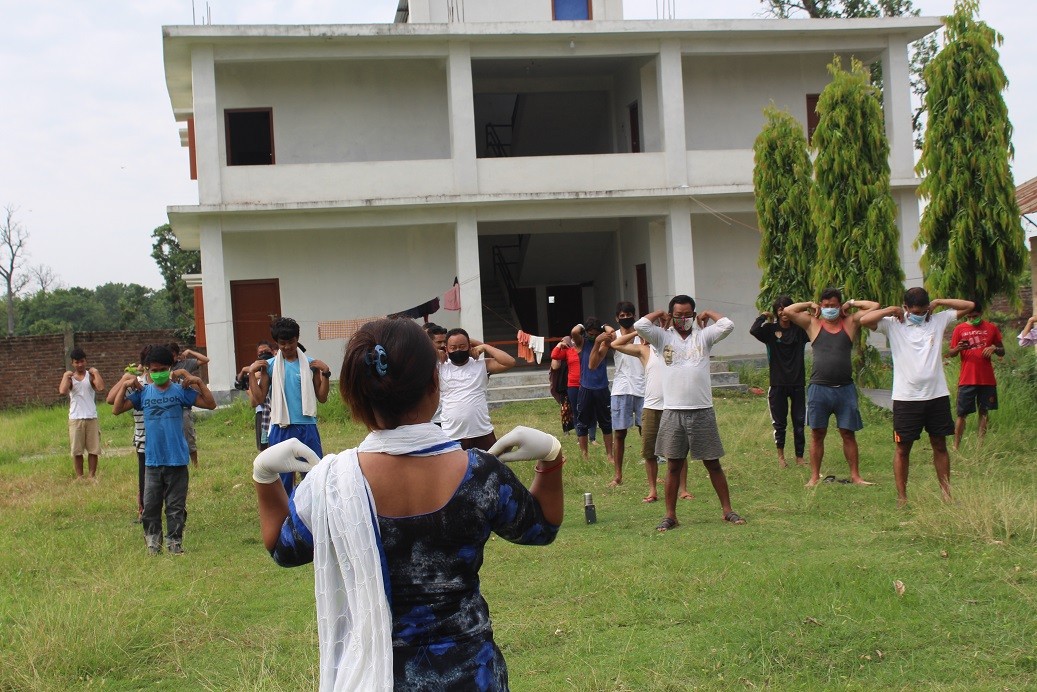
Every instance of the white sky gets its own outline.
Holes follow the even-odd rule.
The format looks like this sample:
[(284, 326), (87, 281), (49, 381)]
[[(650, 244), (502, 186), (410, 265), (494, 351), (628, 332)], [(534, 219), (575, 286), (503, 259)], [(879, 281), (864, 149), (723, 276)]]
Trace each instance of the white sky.
[[(91, 287), (111, 281), (161, 287), (161, 278), (150, 254), (152, 229), (166, 222), (166, 205), (197, 204), (196, 184), (189, 179), (187, 150), (181, 147), (164, 82), (161, 36), (162, 25), (192, 23), (192, 0), (109, 1), (57, 0), (0, 0), (0, 206), (15, 206), (17, 219), (30, 232), (28, 264), (48, 264), (63, 285)], [(1011, 83), (1005, 97), (1015, 129), (1015, 179), (1018, 184), (1037, 175), (1037, 60), (1027, 47), (1037, 34), (1037, 17), (1032, 0), (982, 0), (981, 17), (1005, 36), (1000, 59)], [(398, 0), (209, 0), (213, 24), (278, 24), (390, 22)], [(677, 18), (743, 18), (762, 16), (758, 0), (674, 0)], [(654, 18), (671, 0), (624, 0), (626, 18)], [(914, 0), (926, 16), (950, 13), (954, 0)], [(194, 0), (200, 24), (206, 0)]]

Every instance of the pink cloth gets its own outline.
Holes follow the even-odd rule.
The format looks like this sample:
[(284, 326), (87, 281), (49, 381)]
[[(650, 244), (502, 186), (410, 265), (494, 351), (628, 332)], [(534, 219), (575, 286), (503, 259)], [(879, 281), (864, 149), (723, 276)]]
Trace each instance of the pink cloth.
[(461, 311), (460, 290), (460, 285), (455, 276), (455, 281), (451, 289), (446, 292), (442, 297), (442, 306), (444, 310)]
[(534, 354), (529, 345), (530, 335), (521, 330), (517, 331), (517, 340), (518, 344), (517, 353), (518, 357), (525, 359), (529, 363), (534, 363)]

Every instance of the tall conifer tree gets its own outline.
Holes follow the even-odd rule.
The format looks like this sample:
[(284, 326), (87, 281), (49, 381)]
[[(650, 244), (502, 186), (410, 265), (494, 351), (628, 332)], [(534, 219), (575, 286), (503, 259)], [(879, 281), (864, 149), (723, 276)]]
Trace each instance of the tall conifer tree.
[(777, 296), (788, 293), (796, 301), (809, 300), (814, 294), (810, 281), (816, 247), (810, 217), (809, 197), (812, 168), (802, 124), (787, 112), (770, 105), (764, 109), (766, 124), (754, 143), (754, 183), (756, 206), (761, 235), (759, 264), (763, 270), (757, 306), (760, 310), (768, 310)]
[(817, 107), (819, 122), (812, 139), (818, 153), (814, 166), (815, 178), (810, 195), (811, 218), (817, 233), (817, 252), (812, 284), (817, 291), (829, 286), (840, 287), (846, 299), (858, 298), (876, 300), (883, 304), (894, 303), (902, 298), (904, 276), (898, 250), (899, 232), (895, 224), (895, 205), (890, 191), (889, 145), (885, 133), (882, 110), (877, 89), (869, 83), (869, 74), (858, 60), (853, 60), (849, 73), (841, 68), (841, 60), (837, 57), (829, 67), (833, 80), (821, 93)]
[(1011, 143), (1012, 128), (1002, 94), (1007, 82), (996, 48), (1004, 37), (977, 18), (979, 0), (956, 0), (954, 13), (945, 18), (945, 45), (924, 71), (930, 87), (924, 102), (928, 111), (928, 129), (917, 170), (925, 178), (918, 193), (928, 200), (921, 218), (918, 246), (925, 246), (921, 262), (927, 287), (933, 295), (975, 297), (988, 305), (997, 293), (1015, 297), (1019, 276), (1025, 265), (1025, 242), (1008, 159), (1015, 154)]

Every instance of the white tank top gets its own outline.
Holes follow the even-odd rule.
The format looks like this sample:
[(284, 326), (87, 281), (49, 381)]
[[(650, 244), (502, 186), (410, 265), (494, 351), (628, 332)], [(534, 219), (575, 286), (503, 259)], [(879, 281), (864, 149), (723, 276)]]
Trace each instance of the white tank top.
[(69, 419), (93, 419), (98, 417), (95, 399), (95, 392), (90, 381), (90, 375), (88, 371), (82, 381), (77, 380), (73, 374), (71, 381), (72, 385), (69, 394), (70, 402)]
[(663, 374), (658, 353), (654, 346), (649, 346), (649, 356), (645, 371), (645, 395), (643, 407), (654, 410), (664, 410), (663, 384)]
[[(645, 374), (640, 358), (622, 353), (614, 350), (614, 359), (615, 367), (611, 395), (624, 395), (645, 396)], [(642, 343), (639, 337), (635, 337), (631, 343), (638, 346)]]

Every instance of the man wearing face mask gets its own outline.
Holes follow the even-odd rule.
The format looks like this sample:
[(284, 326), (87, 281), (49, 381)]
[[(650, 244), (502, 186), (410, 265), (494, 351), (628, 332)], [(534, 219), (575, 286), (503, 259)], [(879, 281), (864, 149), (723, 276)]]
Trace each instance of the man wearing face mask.
[(863, 300), (850, 300), (844, 303), (841, 292), (835, 288), (828, 288), (821, 295), (821, 304), (810, 302), (797, 303), (785, 308), (783, 313), (795, 324), (805, 330), (812, 345), (813, 359), (812, 370), (807, 390), (807, 424), (811, 429), (810, 466), (812, 475), (805, 487), (814, 487), (820, 480), (820, 471), (824, 453), (824, 443), (830, 417), (834, 412), (850, 473), (850, 481), (859, 485), (872, 485), (861, 477), (859, 470), (859, 452), (855, 434), (863, 425), (858, 406), (857, 391), (852, 378), (852, 346), (858, 332), (861, 316), (879, 307), (878, 302)]
[[(953, 299), (931, 300), (924, 288), (916, 287), (905, 291), (903, 306), (892, 306), (866, 314), (861, 319), (861, 325), (887, 335), (893, 361), (893, 423), (895, 444), (894, 473), (899, 505), (905, 505), (910, 451), (915, 440), (919, 439), (924, 428), (929, 434), (937, 477), (945, 501), (950, 501), (950, 464), (945, 438), (955, 431), (950, 409), (949, 390), (943, 370), (942, 351), (945, 329), (954, 321), (974, 310), (972, 301)], [(951, 309), (935, 313), (941, 307)]]
[(954, 450), (958, 449), (966, 424), (966, 416), (978, 410), (978, 435), (981, 443), (985, 435), (988, 423), (988, 412), (997, 408), (997, 390), (992, 358), (995, 354), (1003, 358), (1005, 354), (1001, 333), (996, 325), (982, 319), (982, 305), (975, 300), (975, 307), (953, 331), (948, 356), (960, 355), (961, 365), (958, 386), (956, 411), (957, 415), (954, 434)]
[[(721, 505), (724, 520), (733, 524), (744, 524), (745, 520), (732, 510), (727, 481), (719, 460), (724, 453), (713, 407), (710, 371), (710, 353), (712, 346), (730, 334), (734, 327), (731, 320), (713, 311), (704, 310), (696, 314), (694, 300), (688, 295), (678, 295), (671, 300), (667, 311), (660, 310), (644, 316), (634, 323), (634, 328), (642, 339), (656, 348), (660, 354), (663, 367), (663, 411), (657, 436), (656, 453), (667, 458), (667, 474), (665, 482), (666, 515), (656, 528), (661, 533), (679, 526), (676, 514), (680, 474), (689, 456), (702, 460)], [(667, 328), (656, 326), (653, 321), (668, 317), (671, 326)]]
[(515, 359), (500, 349), (470, 338), (465, 329), (455, 328), (446, 333), (446, 352), (440, 352), (439, 377), (442, 431), (451, 439), (459, 442), (464, 450), (473, 448), (488, 450), (496, 440), (489, 414), (486, 393), (489, 375), (502, 373), (514, 367)]
[[(234, 387), (249, 392), (249, 399), (255, 410), (255, 430), (257, 451), (264, 451), (268, 446), (268, 436), (270, 424), (270, 393), (268, 388), (266, 398), (262, 401), (256, 402), (255, 397), (256, 393), (250, 390), (250, 377), (260, 377), (250, 373), (250, 364), (243, 367), (238, 376)], [(269, 360), (273, 358), (277, 350), (276, 346), (269, 341), (263, 340), (257, 343), (257, 360)]]

